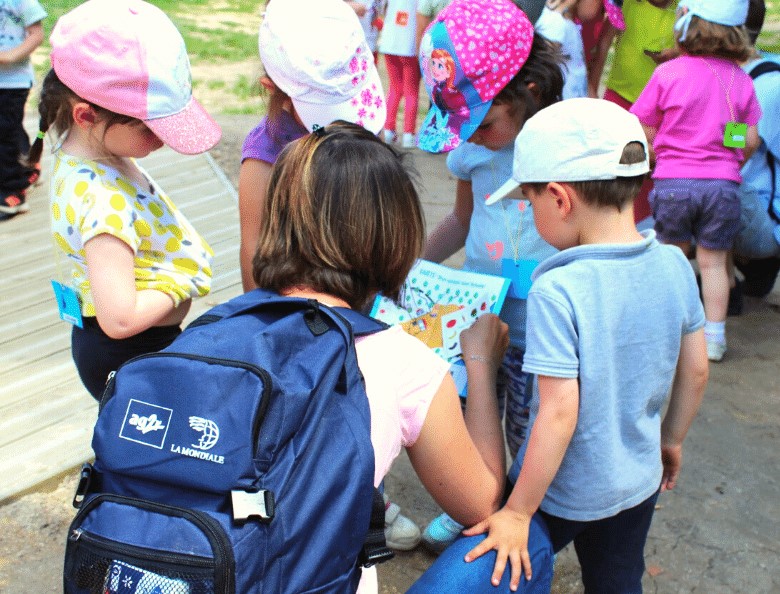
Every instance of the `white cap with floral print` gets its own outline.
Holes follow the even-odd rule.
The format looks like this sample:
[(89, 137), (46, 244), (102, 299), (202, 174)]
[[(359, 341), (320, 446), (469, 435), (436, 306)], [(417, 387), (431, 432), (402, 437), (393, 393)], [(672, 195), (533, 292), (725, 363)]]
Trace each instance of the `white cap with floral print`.
[(264, 68), (273, 82), (290, 97), (297, 114), (307, 129), (312, 130), (314, 125), (325, 126), (338, 119), (349, 121), (376, 133), (384, 126), (386, 114), (384, 91), (375, 64), (357, 15), (343, 0), (278, 0), (268, 5), (259, 34), (259, 51)]

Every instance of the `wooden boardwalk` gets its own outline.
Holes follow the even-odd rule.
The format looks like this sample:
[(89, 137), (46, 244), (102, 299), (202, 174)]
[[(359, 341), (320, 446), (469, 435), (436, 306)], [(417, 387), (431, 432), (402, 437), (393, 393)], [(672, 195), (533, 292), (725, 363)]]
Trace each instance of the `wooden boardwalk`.
[[(98, 406), (81, 384), (70, 356), (70, 325), (59, 320), (50, 281), (69, 272), (58, 272), (49, 226), (47, 162), (43, 162), (43, 184), (29, 190), (30, 212), (0, 222), (0, 475), (0, 503), (88, 460), (92, 455), (90, 441)], [(209, 155), (184, 156), (164, 148), (142, 161), (144, 167), (186, 215), (215, 251), (213, 289), (208, 297), (195, 301), (186, 323), (210, 307), (242, 292), (238, 260), (239, 233), (236, 191), (217, 165)]]

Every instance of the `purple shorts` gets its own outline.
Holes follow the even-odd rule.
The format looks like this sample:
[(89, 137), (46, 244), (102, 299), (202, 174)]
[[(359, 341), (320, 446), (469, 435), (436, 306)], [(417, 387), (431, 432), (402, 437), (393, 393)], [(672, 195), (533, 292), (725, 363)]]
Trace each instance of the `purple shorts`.
[(660, 241), (667, 243), (688, 243), (695, 238), (697, 244), (707, 249), (721, 251), (730, 249), (740, 228), (740, 208), (739, 183), (730, 180), (712, 179), (656, 179), (649, 200), (655, 222), (655, 230)]

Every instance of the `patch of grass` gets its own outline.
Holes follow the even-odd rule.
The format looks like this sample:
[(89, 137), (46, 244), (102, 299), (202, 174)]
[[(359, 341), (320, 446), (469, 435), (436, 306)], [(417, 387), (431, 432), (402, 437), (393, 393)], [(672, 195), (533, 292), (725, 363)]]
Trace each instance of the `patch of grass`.
[(265, 107), (261, 105), (256, 105), (248, 104), (241, 106), (234, 106), (226, 107), (220, 112), (227, 115), (263, 115), (265, 112)]
[(223, 80), (212, 80), (207, 82), (206, 87), (210, 90), (216, 90), (224, 88), (226, 86), (226, 82)]
[(776, 54), (780, 54), (780, 1), (776, 0), (766, 1), (766, 14), (763, 29), (757, 40), (756, 45), (762, 51)]
[(261, 93), (257, 81), (249, 79), (246, 75), (240, 75), (233, 85), (230, 92), (240, 99), (245, 100), (256, 97)]
[(192, 64), (201, 61), (211, 62), (220, 61), (239, 61), (251, 58), (257, 54), (257, 35), (229, 29), (206, 28), (195, 26), (185, 25), (180, 27)]

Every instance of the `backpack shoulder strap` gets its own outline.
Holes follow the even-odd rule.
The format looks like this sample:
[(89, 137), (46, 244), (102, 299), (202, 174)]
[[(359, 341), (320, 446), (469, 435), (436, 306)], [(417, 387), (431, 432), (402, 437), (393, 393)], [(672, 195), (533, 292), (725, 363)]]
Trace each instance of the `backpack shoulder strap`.
[(771, 72), (780, 72), (780, 63), (775, 62), (771, 60), (765, 60), (753, 67), (749, 72), (750, 77), (755, 80), (758, 77)]
[(770, 198), (768, 206), (768, 213), (770, 217), (775, 223), (780, 224), (780, 217), (775, 207), (775, 202), (777, 198), (776, 187), (777, 173), (776, 169), (777, 157), (767, 148), (766, 158), (771, 178), (771, 189)]
[(389, 325), (357, 311), (347, 308), (338, 307), (332, 309), (346, 320), (352, 328), (354, 336), (363, 336), (372, 334), (389, 328)]

